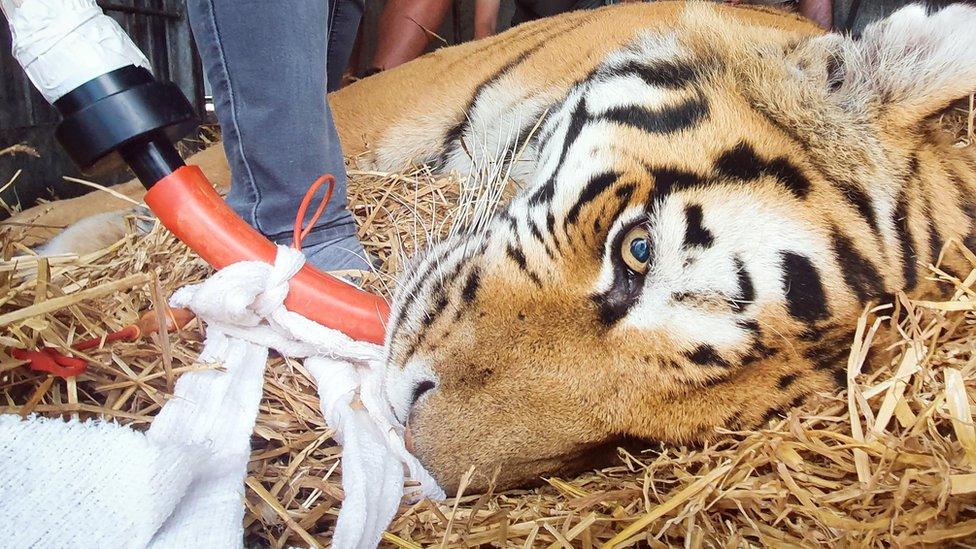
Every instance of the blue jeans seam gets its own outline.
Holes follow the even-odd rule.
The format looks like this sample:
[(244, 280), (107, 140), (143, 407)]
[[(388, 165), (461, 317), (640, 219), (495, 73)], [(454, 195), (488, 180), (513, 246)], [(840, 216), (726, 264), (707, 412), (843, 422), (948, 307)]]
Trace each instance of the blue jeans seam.
[(259, 223), (257, 212), (261, 197), (260, 191), (255, 182), (252, 169), (244, 152), (243, 141), (243, 135), (238, 121), (239, 117), (234, 91), (226, 64), (226, 60), (219, 28), (216, 21), (215, 8), (214, 2), (211, 0), (207, 2), (209, 8), (208, 12), (215, 34), (219, 62), (218, 62), (227, 92), (231, 116), (240, 162), (243, 166), (246, 173), (243, 178), (255, 198), (251, 211), (251, 218), (248, 222), (260, 232), (263, 232)]
[[(330, 2), (331, 12), (329, 18), (327, 32), (327, 60), (333, 60), (333, 52), (335, 41), (335, 34), (332, 30), (340, 10), (341, 1), (334, 1)], [(328, 68), (326, 68), (327, 76), (327, 89), (328, 87)]]

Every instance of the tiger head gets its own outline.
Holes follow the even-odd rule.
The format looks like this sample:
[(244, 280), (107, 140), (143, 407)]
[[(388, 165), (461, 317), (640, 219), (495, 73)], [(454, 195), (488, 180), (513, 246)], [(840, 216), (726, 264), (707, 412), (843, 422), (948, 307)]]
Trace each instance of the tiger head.
[(750, 26), (708, 6), (695, 4), (667, 31), (642, 32), (582, 77), (548, 111), (533, 139), (539, 153), (528, 185), (484, 231), (455, 237), (431, 247), (401, 280), (388, 327), (388, 395), (399, 418), (406, 422), (415, 452), (448, 491), (456, 490), (462, 474), (475, 465), (473, 488), (521, 486), (549, 473), (566, 473), (585, 467), (627, 438), (675, 444), (700, 443), (717, 435), (717, 428), (749, 428), (782, 413), (815, 392), (835, 391), (846, 382), (845, 358), (855, 320), (866, 304), (898, 291), (921, 288), (925, 263), (934, 263), (944, 241), (970, 236), (976, 184), (974, 159), (938, 135), (931, 119), (976, 87), (976, 9), (956, 5), (934, 13), (913, 5), (870, 27), (857, 39), (834, 34), (807, 35)]

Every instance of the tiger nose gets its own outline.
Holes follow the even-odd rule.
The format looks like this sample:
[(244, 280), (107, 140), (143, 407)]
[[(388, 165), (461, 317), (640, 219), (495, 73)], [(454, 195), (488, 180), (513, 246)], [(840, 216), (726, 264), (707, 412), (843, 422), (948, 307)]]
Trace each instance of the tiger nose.
[(413, 453), (414, 449), (412, 431), (410, 425), (410, 415), (409, 410), (413, 409), (417, 402), (422, 396), (436, 387), (436, 383), (431, 380), (424, 380), (417, 384), (414, 388), (405, 424), (404, 435), (404, 444), (408, 452)]
[(428, 392), (433, 390), (436, 386), (435, 382), (431, 380), (423, 380), (414, 387), (410, 405), (410, 409), (412, 409), (419, 399)]
[(409, 364), (402, 369), (391, 365), (388, 371), (386, 386), (387, 396), (397, 418), (401, 423), (406, 423), (413, 409), (422, 397), (437, 388), (436, 380), (428, 369), (413, 364)]
[(414, 453), (414, 448), (412, 432), (410, 428), (409, 418), (405, 425), (404, 436), (404, 445), (407, 451), (412, 454)]

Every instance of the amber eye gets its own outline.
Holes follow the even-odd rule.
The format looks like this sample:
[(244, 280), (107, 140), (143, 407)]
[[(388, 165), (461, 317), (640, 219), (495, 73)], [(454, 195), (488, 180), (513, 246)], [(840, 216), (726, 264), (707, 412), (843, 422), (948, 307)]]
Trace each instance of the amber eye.
[(643, 274), (647, 272), (651, 249), (649, 236), (647, 230), (642, 227), (633, 227), (625, 236), (621, 245), (621, 255), (624, 262), (628, 268), (637, 273)]

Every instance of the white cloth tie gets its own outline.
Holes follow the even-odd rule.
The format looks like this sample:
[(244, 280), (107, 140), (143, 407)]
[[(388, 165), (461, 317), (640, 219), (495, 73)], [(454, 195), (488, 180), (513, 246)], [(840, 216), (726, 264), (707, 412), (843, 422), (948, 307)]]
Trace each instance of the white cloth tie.
[(383, 352), (380, 346), (357, 341), (283, 308), (289, 280), (303, 267), (304, 255), (280, 245), (274, 266), (259, 262), (240, 262), (221, 270), (202, 283), (181, 288), (170, 298), (173, 306), (191, 308), (208, 327), (201, 363), (219, 363), (224, 368), (185, 373), (178, 379), (174, 395), (161, 410), (145, 434), (105, 421), (78, 422), (0, 415), (0, 539), (13, 546), (134, 547), (240, 547), (243, 540), (243, 486), (269, 349), (290, 357), (305, 358), (305, 366), (317, 383), (322, 413), (342, 447), (342, 484), (345, 495), (333, 537), (334, 548), (375, 548), (404, 496), (405, 473), (421, 486), (407, 497), (445, 497), (435, 481), (404, 445), (404, 428), (396, 419), (385, 396)]

